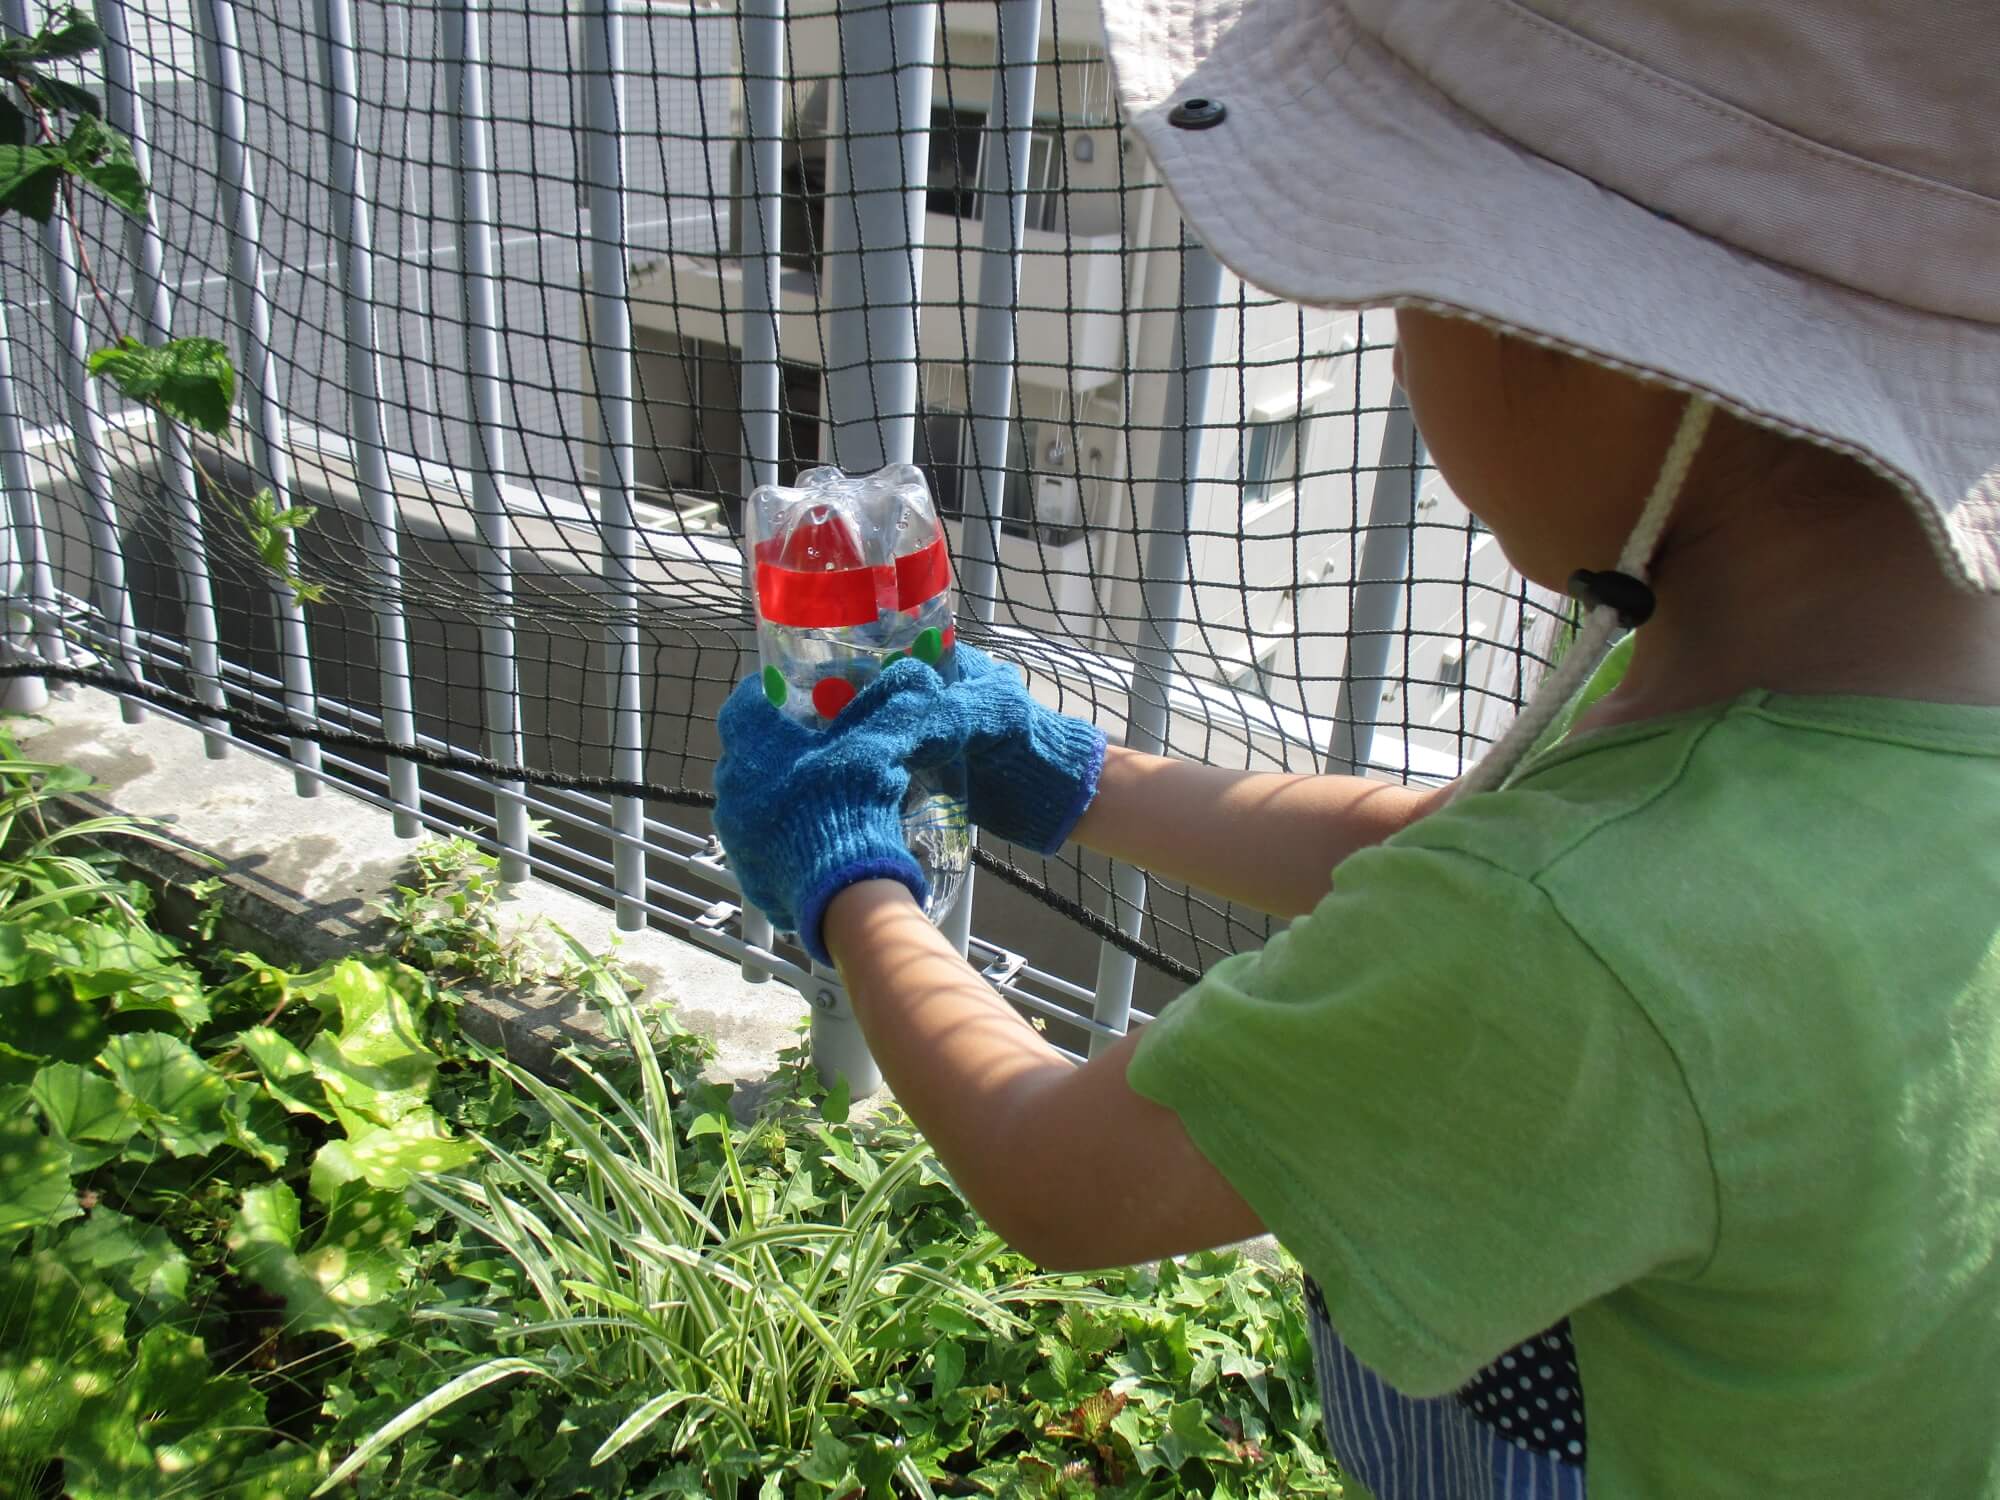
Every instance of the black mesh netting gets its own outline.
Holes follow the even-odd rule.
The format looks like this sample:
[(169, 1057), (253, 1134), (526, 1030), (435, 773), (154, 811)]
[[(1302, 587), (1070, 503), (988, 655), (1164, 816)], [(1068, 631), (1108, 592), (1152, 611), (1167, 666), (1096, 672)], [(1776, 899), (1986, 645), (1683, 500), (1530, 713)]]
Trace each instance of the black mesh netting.
[[(333, 0), (354, 27), (359, 158), (371, 198), (375, 407), (357, 404), (345, 238), (332, 182), (323, 31), (330, 0), (149, 0), (125, 4), (172, 331), (223, 337), (243, 375), (235, 430), (193, 454), (233, 502), (188, 476), (149, 415), (98, 389), (103, 421), (82, 412), (73, 350), (148, 332), (146, 245), (136, 225), (84, 195), (49, 237), (9, 218), (0, 253), (19, 442), (9, 459), (11, 548), (12, 672), (49, 667), (60, 636), (64, 676), (128, 691), (273, 748), (318, 740), (335, 772), (380, 793), (388, 760), (384, 643), (405, 632), (424, 811), (490, 836), (494, 793), (470, 771), (520, 778), (564, 810), (536, 848), (557, 875), (601, 886), (612, 866), (604, 797), (637, 797), (660, 829), (705, 836), (717, 705), (754, 663), (738, 563), (741, 509), (760, 426), (745, 418), (746, 224), (760, 186), (745, 139), (744, 17), (724, 5), (627, 6), (622, 15), (622, 267), (632, 328), (634, 532), (610, 526), (597, 392), (616, 389), (622, 358), (592, 310), (590, 111), (612, 85), (575, 4), (543, 0), (464, 5)], [(1136, 646), (1177, 629), (1165, 737), (1172, 751), (1229, 765), (1447, 778), (1512, 717), (1553, 623), (1429, 468), (1392, 396), (1390, 318), (1277, 304), (1224, 277), (1203, 407), (1167, 420), (1190, 263), (1179, 221), (1136, 140), (1122, 129), (1092, 9), (1055, 4), (1043, 18), (1016, 293), (996, 306), (980, 295), (985, 216), (1003, 211), (996, 5), (945, 6), (935, 37), (930, 113), (887, 132), (843, 134), (857, 91), (889, 88), (898, 69), (848, 63), (837, 9), (794, 6), (786, 26), (776, 466), (783, 479), (835, 456), (835, 433), (880, 415), (854, 407), (898, 359), (826, 318), (828, 239), (851, 216), (856, 155), (909, 148), (926, 165), (913, 446), (947, 512), (986, 514), (984, 473), (1003, 470), (993, 588), (959, 603), (963, 634), (1029, 669), (1048, 700), (1122, 733), (1132, 704), (1161, 690), (1130, 667)], [(1131, 925), (1102, 862), (1072, 853), (1046, 860), (985, 848), (974, 930), (1087, 991), (1103, 935)], [(1144, 959), (1138, 1003), (1149, 1009), (1220, 956), (1268, 936), (1263, 916), (1155, 882), (1126, 950)], [(494, 232), (482, 247), (464, 227), (454, 17), (469, 11), (484, 36)], [(261, 262), (246, 262), (205, 37), (218, 18), (235, 28)], [(1172, 530), (1189, 578), (1174, 623), (1146, 574), (1169, 460), (1193, 430), (1201, 441), (1187, 525)], [(298, 536), (297, 574), (325, 592), (301, 610), (257, 553), (237, 507), (274, 482), (281, 501), (317, 508)], [(1007, 318), (1015, 340), (1007, 452), (983, 451), (972, 417), (981, 319)], [(619, 682), (636, 683), (644, 740), (641, 776), (614, 757)], [(245, 276), (260, 271), (269, 365), (246, 339)], [(377, 422), (392, 494), (370, 496), (363, 451)], [(491, 259), (492, 341), (484, 344), (476, 272)], [(481, 409), (476, 377), (491, 359), (497, 400)], [(381, 521), (393, 520), (400, 582), (388, 566)], [(89, 59), (72, 76), (99, 87), (104, 62)]]

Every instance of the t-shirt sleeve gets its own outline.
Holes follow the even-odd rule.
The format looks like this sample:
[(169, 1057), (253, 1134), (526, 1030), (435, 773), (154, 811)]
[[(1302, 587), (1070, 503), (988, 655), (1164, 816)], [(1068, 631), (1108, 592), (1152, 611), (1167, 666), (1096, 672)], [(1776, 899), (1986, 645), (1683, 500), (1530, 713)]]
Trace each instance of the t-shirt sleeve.
[(1358, 854), (1341, 866), (1331, 895), (1260, 951), (1224, 961), (1145, 1030), (1127, 1071), (1132, 1088), (1177, 1113), (1194, 1141), (1320, 1284), (1334, 1325), (1355, 1354), (1408, 1394), (1454, 1390), (1505, 1350), (1611, 1290), (1653, 1275), (1694, 1275), (1708, 1260), (1715, 1232), (1715, 1189), (1702, 1126), (1673, 1053), (1636, 1002), (1531, 882), (1462, 852), (1390, 845)]

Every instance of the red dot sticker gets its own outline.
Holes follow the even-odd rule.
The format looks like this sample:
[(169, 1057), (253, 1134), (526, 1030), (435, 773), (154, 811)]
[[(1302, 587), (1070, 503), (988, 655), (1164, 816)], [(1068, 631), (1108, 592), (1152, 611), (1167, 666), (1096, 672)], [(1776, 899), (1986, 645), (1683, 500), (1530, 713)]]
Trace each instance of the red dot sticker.
[(822, 717), (830, 720), (837, 716), (856, 696), (856, 689), (853, 683), (841, 677), (834, 676), (822, 679), (812, 688), (811, 698), (815, 711)]

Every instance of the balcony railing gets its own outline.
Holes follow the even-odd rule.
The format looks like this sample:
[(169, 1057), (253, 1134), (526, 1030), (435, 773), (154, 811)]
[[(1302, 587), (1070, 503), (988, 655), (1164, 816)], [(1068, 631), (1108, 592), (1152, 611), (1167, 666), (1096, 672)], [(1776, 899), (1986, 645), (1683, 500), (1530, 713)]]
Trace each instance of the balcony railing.
[[(920, 413), (962, 412), (954, 538), (964, 631), (1028, 665), (1037, 692), (1131, 744), (1253, 765), (1448, 778), (1512, 713), (1546, 619), (1442, 491), (1388, 382), (1386, 324), (1276, 306), (1246, 291), (1191, 240), (1114, 120), (1037, 113), (1038, 86), (1096, 46), (1087, 10), (1029, 0), (968, 7), (907, 0), (788, 14), (782, 0), (674, 8), (612, 0), (97, 0), (106, 46), (83, 74), (155, 186), (152, 214), (132, 221), (87, 204), (0, 237), (0, 447), (10, 702), (27, 706), (49, 681), (91, 681), (205, 733), (210, 754), (284, 757), (304, 797), (333, 780), (388, 810), (399, 833), (467, 831), (501, 855), (505, 880), (555, 879), (614, 903), (621, 927), (665, 927), (807, 997), (823, 1059), (871, 1082), (837, 982), (742, 906), (703, 809), (720, 698), (748, 669), (748, 614), (736, 521), (743, 491), (812, 459), (864, 470), (919, 454)], [(994, 849), (948, 924), (975, 964), (1076, 1054), (1117, 1036), (1216, 956), (1266, 935), (1264, 919), (1078, 856), (1046, 863)], [(173, 424), (107, 399), (84, 365), (113, 335), (226, 334), (244, 387), (231, 436), (196, 446)], [(832, 110), (821, 274), (801, 280), (785, 266), (786, 163), (812, 83)], [(926, 213), (936, 89), (984, 79), (978, 218)], [(248, 548), (237, 506), (255, 490), (320, 510), (289, 561), (328, 597), (301, 603)], [(1316, 416), (1244, 506), (1249, 429), (1289, 389)], [(1116, 233), (1030, 226), (1031, 201), (1101, 192)], [(1010, 493), (1071, 495), (1064, 516), (1006, 514)], [(825, 57), (799, 44), (804, 25), (839, 42)], [(3, 0), (8, 29), (30, 29), (25, 0)]]

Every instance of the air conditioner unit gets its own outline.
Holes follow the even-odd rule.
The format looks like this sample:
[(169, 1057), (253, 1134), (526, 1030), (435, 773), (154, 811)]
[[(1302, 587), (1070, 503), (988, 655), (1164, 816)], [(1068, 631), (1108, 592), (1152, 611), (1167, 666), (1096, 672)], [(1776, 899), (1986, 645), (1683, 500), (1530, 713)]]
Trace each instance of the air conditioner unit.
[(1075, 477), (1070, 475), (1044, 475), (1039, 478), (1035, 492), (1035, 519), (1043, 528), (1066, 531), (1082, 528), (1084, 520), (1079, 487)]

